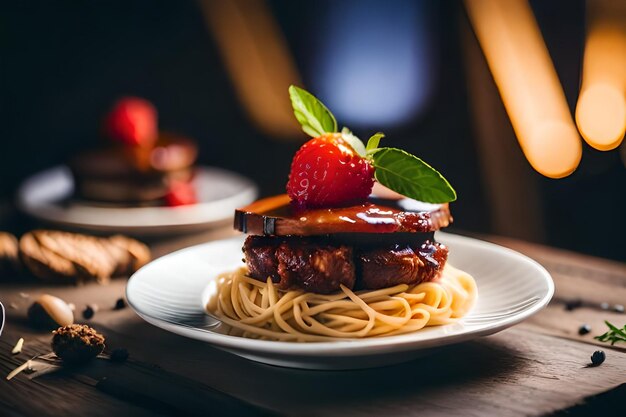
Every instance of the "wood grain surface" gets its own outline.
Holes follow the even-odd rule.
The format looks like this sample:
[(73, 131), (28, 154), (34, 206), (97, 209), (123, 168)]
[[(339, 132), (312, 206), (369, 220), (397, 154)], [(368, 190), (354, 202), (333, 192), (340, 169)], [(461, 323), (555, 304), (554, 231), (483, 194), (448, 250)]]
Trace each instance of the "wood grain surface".
[[(483, 237), (524, 253), (542, 263), (552, 274), (556, 284), (556, 295), (549, 307), (524, 323), (495, 335), (440, 349), (429, 356), (399, 365), (356, 371), (312, 371), (288, 369), (255, 363), (218, 350), (205, 343), (174, 335), (145, 323), (129, 309), (113, 310), (116, 300), (124, 295), (125, 280), (115, 280), (108, 286), (52, 287), (28, 280), (0, 283), (0, 299), (7, 308), (7, 325), (0, 339), (0, 375), (4, 375), (32, 356), (49, 350), (50, 333), (31, 330), (25, 319), (26, 310), (37, 294), (50, 293), (76, 305), (78, 317), (87, 303), (96, 303), (101, 308), (91, 320), (77, 319), (92, 325), (107, 337), (107, 350), (125, 346), (132, 355), (127, 363), (120, 365), (98, 360), (79, 372), (97, 380), (105, 377), (129, 392), (141, 395), (123, 400), (79, 380), (70, 372), (54, 373), (32, 380), (25, 374), (0, 382), (0, 416), (92, 415), (96, 416), (189, 415), (236, 415), (241, 406), (251, 415), (270, 411), (285, 415), (369, 416), (373, 415), (466, 416), (502, 416), (541, 415), (565, 409), (626, 382), (626, 345), (612, 347), (593, 340), (593, 336), (604, 332), (603, 319), (622, 325), (626, 322), (626, 315), (599, 309), (600, 302), (626, 304), (626, 265), (504, 238)], [(161, 254), (198, 242), (230, 235), (230, 230), (153, 243), (154, 252)], [(587, 367), (596, 345), (601, 345), (608, 357), (600, 367)], [(565, 311), (563, 300), (583, 298), (588, 304), (573, 311)], [(25, 338), (24, 351), (17, 356), (9, 352), (19, 337)], [(579, 325), (590, 324), (593, 332), (584, 336), (578, 336)], [(234, 408), (226, 408), (221, 392), (233, 398)]]

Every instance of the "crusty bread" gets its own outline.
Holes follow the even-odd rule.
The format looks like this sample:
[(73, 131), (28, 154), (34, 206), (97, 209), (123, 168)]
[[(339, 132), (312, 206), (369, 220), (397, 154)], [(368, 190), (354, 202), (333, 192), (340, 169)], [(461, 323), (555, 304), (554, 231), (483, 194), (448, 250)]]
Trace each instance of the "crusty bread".
[(49, 230), (34, 230), (22, 236), (19, 242), (19, 248), (20, 256), (25, 266), (38, 278), (57, 282), (76, 283), (95, 280), (100, 283), (106, 283), (112, 277), (130, 274), (150, 260), (150, 250), (143, 244), (133, 239), (119, 235), (108, 238), (104, 238), (74, 233)]

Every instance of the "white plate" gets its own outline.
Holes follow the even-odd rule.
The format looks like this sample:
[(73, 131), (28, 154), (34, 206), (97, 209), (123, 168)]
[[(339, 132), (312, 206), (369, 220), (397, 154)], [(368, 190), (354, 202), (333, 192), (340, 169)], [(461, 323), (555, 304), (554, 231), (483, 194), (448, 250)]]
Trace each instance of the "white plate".
[(92, 231), (113, 232), (121, 232), (137, 235), (148, 235), (183, 232), (202, 229), (213, 224), (230, 220), (235, 209), (253, 201), (257, 195), (257, 188), (251, 181), (235, 173), (212, 167), (198, 167), (194, 180), (199, 200), (198, 204), (176, 207), (113, 207), (90, 205), (85, 202), (66, 200), (73, 195), (74, 183), (70, 170), (65, 166), (58, 166), (32, 176), (23, 183), (18, 191), (18, 206), (29, 215), (48, 222), (73, 228)]
[(413, 333), (388, 337), (330, 342), (302, 343), (266, 341), (226, 335), (229, 326), (204, 313), (204, 306), (213, 288), (209, 284), (219, 273), (233, 269), (241, 265), (243, 237), (213, 242), (184, 249), (153, 261), (134, 274), (127, 285), (127, 299), (134, 310), (149, 323), (177, 334), (205, 341), (216, 347), (255, 361), (282, 366), (315, 369), (339, 369), (366, 368), (405, 361), (424, 354), (427, 349), (460, 342), (497, 332), (522, 321), (546, 306), (554, 293), (554, 284), (548, 272), (535, 261), (512, 250), (474, 239), (438, 232), (438, 240), (450, 246), (450, 263), (472, 274), (478, 284), (478, 300), (472, 311), (460, 322), (449, 325), (429, 327)]

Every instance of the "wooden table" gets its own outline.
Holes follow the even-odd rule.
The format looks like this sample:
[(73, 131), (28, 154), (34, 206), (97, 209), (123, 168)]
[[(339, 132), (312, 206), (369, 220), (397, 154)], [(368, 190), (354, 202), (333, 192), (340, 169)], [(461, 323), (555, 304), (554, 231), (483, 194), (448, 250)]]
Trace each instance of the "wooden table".
[[(592, 405), (572, 410), (587, 414), (620, 415), (610, 394), (593, 398), (626, 382), (626, 345), (613, 347), (594, 341), (593, 336), (605, 332), (604, 319), (623, 326), (626, 315), (593, 307), (601, 303), (626, 304), (626, 265), (504, 238), (487, 237), (487, 239), (522, 252), (535, 259), (550, 271), (556, 283), (556, 297), (547, 308), (524, 323), (492, 336), (442, 349), (428, 357), (389, 367), (354, 371), (312, 371), (288, 369), (255, 363), (215, 349), (204, 343), (174, 335), (147, 324), (128, 308), (116, 311), (111, 308), (124, 293), (126, 280), (116, 280), (107, 286), (90, 285), (82, 287), (47, 287), (35, 282), (0, 283), (0, 299), (7, 308), (7, 323), (0, 341), (0, 374), (4, 376), (33, 355), (49, 351), (50, 334), (31, 330), (25, 320), (26, 310), (38, 293), (51, 293), (75, 304), (79, 312), (87, 303), (97, 303), (100, 309), (89, 323), (107, 336), (108, 347), (126, 347), (132, 356), (126, 364), (114, 366), (105, 361), (96, 361), (84, 371), (97, 380), (103, 377), (128, 387), (129, 392), (144, 392), (163, 401), (159, 404), (141, 397), (129, 398), (102, 392), (70, 372), (51, 374), (32, 380), (22, 373), (12, 380), (0, 382), (0, 416), (71, 415), (112, 416), (168, 414), (175, 415), (187, 414), (222, 415), (228, 412), (214, 403), (214, 389), (285, 415), (407, 415), (426, 416), (543, 415), (567, 409), (587, 400)], [(221, 230), (198, 236), (153, 244), (157, 256), (186, 245), (230, 235), (231, 231)], [(587, 367), (591, 353), (600, 348), (606, 352), (606, 362), (598, 367)], [(591, 305), (567, 312), (563, 300), (581, 298)], [(25, 338), (24, 352), (13, 357), (9, 352), (19, 337)], [(584, 322), (592, 326), (591, 333), (580, 337), (577, 330)], [(612, 394), (624, 397), (626, 384)], [(166, 406), (175, 402), (187, 404), (179, 408)]]

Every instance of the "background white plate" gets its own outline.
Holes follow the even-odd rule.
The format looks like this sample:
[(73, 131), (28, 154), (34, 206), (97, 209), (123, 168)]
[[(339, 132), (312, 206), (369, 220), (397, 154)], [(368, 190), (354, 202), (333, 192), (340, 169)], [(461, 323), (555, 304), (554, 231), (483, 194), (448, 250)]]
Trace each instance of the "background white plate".
[(548, 272), (533, 260), (512, 250), (474, 239), (439, 232), (436, 238), (450, 247), (450, 263), (472, 274), (478, 283), (478, 300), (473, 310), (461, 322), (449, 325), (430, 327), (413, 333), (395, 336), (357, 340), (344, 340), (333, 342), (301, 343), (266, 341), (226, 335), (229, 327), (205, 313), (204, 306), (213, 288), (208, 284), (220, 273), (241, 266), (243, 237), (213, 242), (184, 249), (153, 261), (134, 274), (127, 285), (127, 298), (133, 309), (148, 322), (174, 333), (208, 342), (216, 347), (255, 361), (281, 366), (316, 369), (344, 369), (372, 367), (405, 361), (423, 354), (427, 349), (460, 342), (500, 331), (525, 319), (546, 306), (554, 293), (554, 284)]
[(230, 221), (234, 210), (253, 201), (257, 195), (257, 188), (252, 181), (232, 172), (212, 167), (198, 167), (194, 182), (198, 195), (199, 204), (176, 207), (112, 207), (92, 205), (85, 202), (68, 200), (74, 192), (74, 182), (69, 168), (65, 166), (58, 166), (32, 176), (23, 183), (18, 191), (18, 206), (25, 212), (34, 217), (44, 221), (76, 229), (107, 232), (120, 232), (137, 235), (150, 235), (170, 233), (179, 233), (203, 229), (213, 224)]

